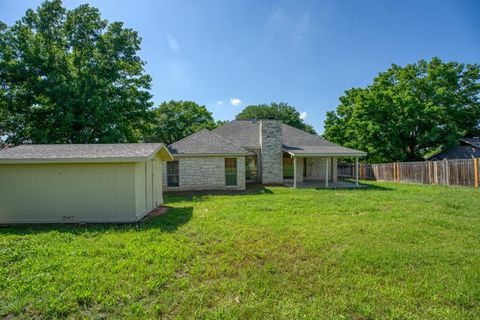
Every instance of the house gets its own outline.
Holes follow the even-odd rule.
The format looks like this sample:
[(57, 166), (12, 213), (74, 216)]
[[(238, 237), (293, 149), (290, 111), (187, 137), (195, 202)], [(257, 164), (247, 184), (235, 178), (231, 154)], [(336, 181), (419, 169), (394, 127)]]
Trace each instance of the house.
[(428, 158), (427, 160), (433, 161), (437, 160), (454, 159), (465, 159), (480, 158), (480, 138), (461, 138), (458, 145), (445, 150), (439, 152)]
[(161, 143), (145, 144), (35, 145), (26, 145), (0, 150), (0, 224), (15, 223), (106, 222), (130, 222), (137, 221), (163, 202), (162, 193), (162, 162), (173, 159), (167, 148)]
[(355, 157), (358, 165), (358, 158), (365, 156), (365, 152), (343, 147), (317, 136), (274, 120), (234, 120), (211, 131), (204, 129), (168, 146), (174, 160), (165, 163), (163, 184), (166, 191), (222, 189), (243, 190), (247, 183), (276, 184), (291, 184), (295, 187), (305, 181), (319, 181), (328, 186), (329, 182), (335, 182), (337, 158), (342, 157)]

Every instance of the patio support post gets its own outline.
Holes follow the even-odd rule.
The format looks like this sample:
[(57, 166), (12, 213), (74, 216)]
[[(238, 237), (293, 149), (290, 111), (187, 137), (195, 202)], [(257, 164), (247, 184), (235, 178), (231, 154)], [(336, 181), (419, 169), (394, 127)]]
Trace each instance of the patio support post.
[(325, 188), (328, 188), (329, 172), (329, 159), (331, 159), (327, 157), (326, 159), (325, 157)]
[(356, 181), (356, 185), (358, 188), (359, 184), (359, 159), (360, 158), (356, 157), (355, 170), (356, 178), (355, 176)]
[(293, 177), (293, 188), (296, 188), (297, 186), (297, 160), (296, 162), (297, 158), (295, 157), (293, 157), (294, 176)]

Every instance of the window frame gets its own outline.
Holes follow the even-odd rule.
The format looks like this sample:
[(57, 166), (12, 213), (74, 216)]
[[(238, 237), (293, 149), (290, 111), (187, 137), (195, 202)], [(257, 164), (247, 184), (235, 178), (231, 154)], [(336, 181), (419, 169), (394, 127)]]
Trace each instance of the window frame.
[[(245, 178), (247, 182), (254, 182), (258, 181), (259, 174), (258, 173), (258, 159), (256, 154), (254, 155), (249, 155), (245, 156)], [(253, 169), (249, 167), (249, 165), (252, 160), (254, 164), (254, 170), (251, 170)], [(254, 175), (253, 177), (249, 174), (253, 173)]]
[(282, 161), (282, 165), (283, 179), (293, 179), (294, 175), (294, 163), (293, 158), (289, 156), (290, 155), (284, 153), (283, 156)]
[[(233, 187), (238, 186), (238, 162), (237, 158), (224, 158), (224, 166), (225, 182), (225, 186), (229, 187)], [(234, 167), (232, 167), (227, 163), (229, 162), (234, 163)], [(231, 182), (234, 180), (234, 183)]]
[[(166, 165), (167, 175), (167, 187), (178, 187), (180, 186), (179, 171), (179, 161), (177, 160), (173, 160), (175, 161), (167, 161), (167, 167)], [(169, 170), (172, 165), (176, 165), (174, 169), (176, 168), (176, 173), (171, 173), (170, 170)], [(172, 183), (171, 178), (172, 177), (176, 177), (176, 183)]]

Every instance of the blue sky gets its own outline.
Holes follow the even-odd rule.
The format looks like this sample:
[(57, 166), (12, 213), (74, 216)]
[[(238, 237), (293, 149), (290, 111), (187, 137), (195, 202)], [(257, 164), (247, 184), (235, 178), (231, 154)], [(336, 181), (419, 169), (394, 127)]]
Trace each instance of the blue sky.
[[(393, 62), (400, 65), (437, 56), (444, 60), (454, 60), (466, 63), (480, 63), (480, 1), (432, 1), (391, 1), (387, 0), (369, 1), (226, 1), (187, 0), (183, 1), (120, 1), (116, 0), (92, 1), (64, 1), (65, 7), (72, 8), (87, 2), (101, 10), (103, 17), (111, 21), (123, 21), (127, 27), (135, 29), (143, 39), (141, 57), (147, 62), (146, 69), (153, 79), (152, 95), (156, 105), (165, 100), (192, 100), (207, 106), (216, 119), (231, 119), (247, 105), (260, 103), (287, 102), (303, 113), (306, 122), (311, 124), (321, 134), (326, 111), (335, 109), (339, 98), (347, 88), (367, 86), (376, 74), (387, 69)], [(24, 0), (0, 0), (0, 19), (10, 25), (22, 16), (27, 8), (36, 8), (42, 1)]]

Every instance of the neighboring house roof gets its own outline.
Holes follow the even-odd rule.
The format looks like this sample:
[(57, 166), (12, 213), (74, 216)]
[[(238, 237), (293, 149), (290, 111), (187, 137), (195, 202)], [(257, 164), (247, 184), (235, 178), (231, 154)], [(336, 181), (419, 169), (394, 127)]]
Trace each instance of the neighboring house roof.
[(241, 147), (236, 145), (214, 133), (206, 129), (203, 129), (191, 135), (168, 146), (169, 151), (175, 156), (185, 156), (208, 155), (248, 155), (252, 153)]
[[(320, 136), (308, 133), (304, 131), (282, 123), (282, 142), (284, 150), (290, 154), (303, 156), (312, 155), (364, 156), (368, 153), (340, 146), (322, 138)], [(234, 120), (213, 130), (215, 134), (219, 135), (235, 144), (245, 148), (260, 149), (259, 128), (261, 120)]]
[(52, 163), (85, 162), (134, 162), (147, 160), (159, 152), (164, 160), (172, 160), (172, 157), (163, 143), (131, 143), (129, 144), (52, 144), (30, 145), (21, 145), (16, 147), (0, 150), (0, 163), (28, 163), (35, 162)]
[(475, 147), (478, 148), (480, 148), (480, 138), (461, 138), (460, 141)]
[(429, 157), (425, 160), (433, 160), (456, 159), (467, 159), (476, 158), (480, 157), (480, 138), (459, 138), (460, 145), (457, 145), (444, 150), (440, 150)]

